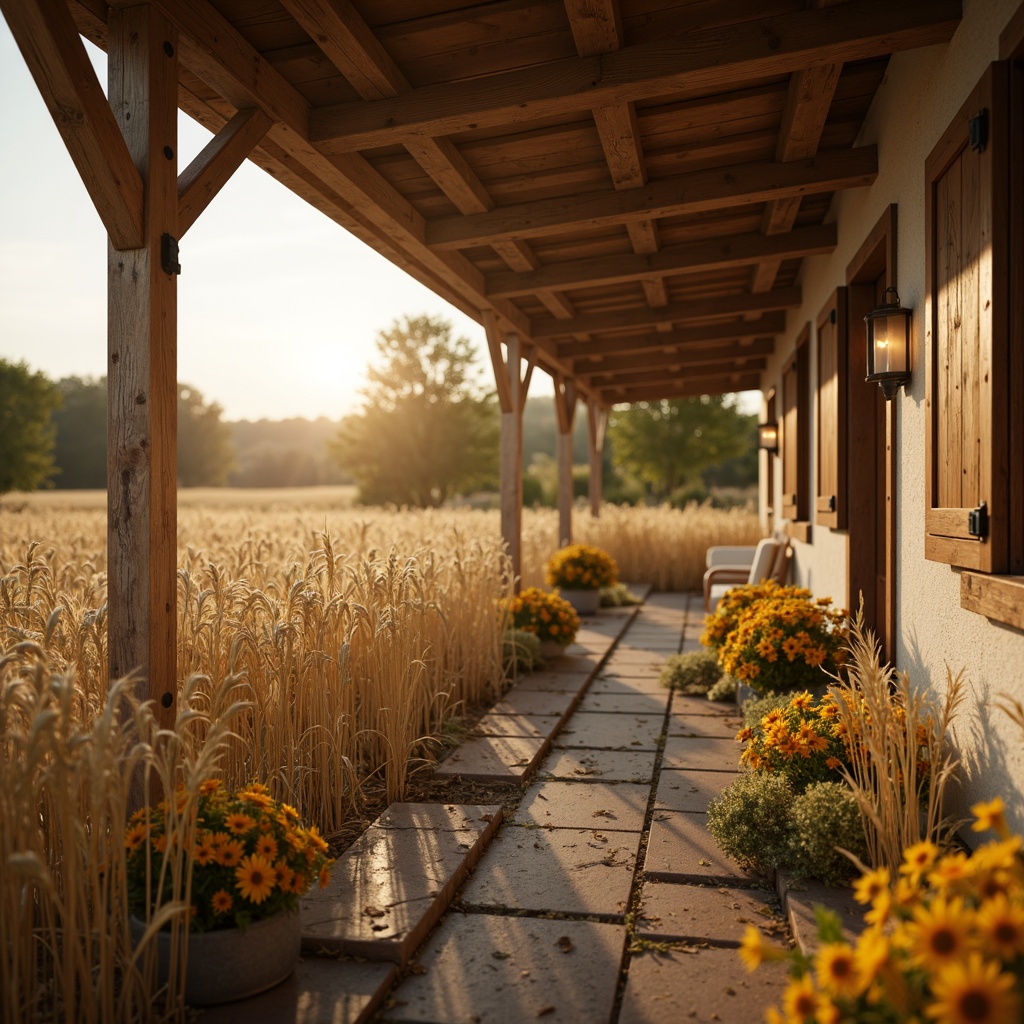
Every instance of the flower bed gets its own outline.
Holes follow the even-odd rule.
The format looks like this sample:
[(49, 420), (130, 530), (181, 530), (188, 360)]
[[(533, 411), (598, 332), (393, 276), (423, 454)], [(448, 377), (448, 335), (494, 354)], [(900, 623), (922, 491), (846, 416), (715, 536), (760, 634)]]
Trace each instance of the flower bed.
[(535, 588), (526, 588), (519, 594), (501, 602), (501, 606), (508, 616), (510, 627), (534, 634), (543, 642), (551, 641), (565, 647), (571, 644), (579, 628), (579, 618), (571, 605), (557, 595)]

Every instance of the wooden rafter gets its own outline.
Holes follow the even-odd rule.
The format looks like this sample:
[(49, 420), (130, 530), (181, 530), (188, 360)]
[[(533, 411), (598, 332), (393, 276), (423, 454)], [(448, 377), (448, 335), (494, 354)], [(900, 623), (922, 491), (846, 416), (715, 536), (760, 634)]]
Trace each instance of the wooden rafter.
[(785, 235), (770, 237), (756, 233), (728, 236), (675, 245), (650, 254), (617, 255), (577, 260), (567, 264), (555, 265), (524, 273), (495, 273), (487, 277), (485, 286), (488, 297), (499, 298), (531, 294), (542, 288), (564, 289), (596, 286), (697, 271), (734, 268), (758, 263), (767, 258), (790, 259), (833, 252), (836, 244), (836, 229), (834, 223), (795, 230)]
[(676, 351), (666, 350), (596, 359), (575, 360), (573, 364), (574, 373), (583, 376), (624, 372), (632, 370), (653, 370), (675, 366), (696, 366), (724, 362), (730, 360), (743, 360), (770, 355), (774, 349), (773, 339), (762, 339), (747, 343), (736, 342), (706, 346), (692, 346)]
[(611, 311), (606, 313), (582, 315), (571, 321), (561, 321), (554, 319), (536, 320), (532, 323), (531, 336), (538, 339), (581, 333), (650, 326), (660, 323), (683, 323), (690, 321), (729, 317), (751, 312), (769, 312), (775, 310), (797, 308), (801, 303), (801, 288), (792, 287), (758, 295), (739, 295), (674, 304), (656, 309), (630, 309)]
[(141, 246), (143, 237), (143, 187), (141, 178), (65, 3), (43, 0), (0, 0), (0, 8), (100, 217), (115, 249), (129, 249)]
[(767, 359), (762, 357), (738, 361), (722, 360), (689, 366), (666, 366), (659, 369), (639, 369), (626, 372), (579, 374), (579, 378), (585, 381), (595, 389), (614, 386), (631, 387), (645, 385), (654, 386), (679, 380), (690, 381), (721, 378), (735, 373), (758, 373), (767, 368)]
[(563, 359), (575, 359), (596, 356), (613, 356), (661, 351), (668, 348), (684, 351), (691, 347), (698, 347), (711, 342), (728, 342), (766, 337), (781, 333), (785, 327), (785, 313), (770, 313), (751, 321), (743, 320), (692, 327), (655, 335), (622, 335), (585, 342), (560, 342), (556, 348), (556, 354)]
[(691, 215), (782, 198), (870, 185), (877, 175), (877, 147), (867, 146), (854, 149), (821, 153), (813, 159), (788, 163), (771, 162), (741, 164), (662, 179), (637, 189), (588, 193), (569, 201), (563, 198), (542, 200), (505, 207), (473, 216), (436, 218), (427, 225), (426, 241), (437, 250), (465, 248), (488, 243), (488, 239), (537, 237), (570, 229), (589, 229), (656, 217)]
[(961, 20), (961, 0), (853, 0), (837, 8), (805, 11), (689, 32), (685, 36), (625, 47), (614, 53), (553, 61), (540, 66), (504, 72), (477, 79), (422, 87), (407, 95), (372, 103), (354, 102), (319, 108), (311, 119), (311, 139), (332, 152), (355, 151), (393, 144), (407, 135), (438, 137), (483, 128), (522, 124), (608, 104), (652, 99), (677, 92), (697, 93), (730, 87), (731, 83), (787, 74), (813, 64), (839, 63), (881, 56), (900, 50), (948, 42)]
[(643, 402), (655, 402), (666, 398), (685, 397), (695, 397), (706, 394), (717, 394), (756, 389), (760, 386), (760, 374), (756, 372), (745, 374), (730, 374), (715, 378), (699, 378), (688, 377), (661, 380), (655, 385), (605, 388), (599, 392), (602, 400), (609, 405)]

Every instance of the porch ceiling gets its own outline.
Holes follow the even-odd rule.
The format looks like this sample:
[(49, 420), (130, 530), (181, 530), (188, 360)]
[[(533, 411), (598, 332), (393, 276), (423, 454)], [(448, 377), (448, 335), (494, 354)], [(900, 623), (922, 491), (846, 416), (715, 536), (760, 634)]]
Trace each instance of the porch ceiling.
[[(260, 110), (274, 123), (250, 157), (285, 185), (475, 319), (493, 309), (498, 332), (517, 331), (544, 370), (576, 381), (578, 394), (604, 404), (756, 387), (787, 310), (801, 303), (796, 277), (803, 257), (830, 251), (836, 242), (834, 225), (823, 223), (834, 191), (873, 182), (879, 154), (854, 142), (892, 52), (948, 41), (960, 21), (960, 0), (539, 0), (168, 0), (160, 5), (180, 29), (180, 106), (215, 133), (240, 111)], [(100, 0), (71, 0), (70, 9), (81, 34), (105, 47), (108, 5)]]

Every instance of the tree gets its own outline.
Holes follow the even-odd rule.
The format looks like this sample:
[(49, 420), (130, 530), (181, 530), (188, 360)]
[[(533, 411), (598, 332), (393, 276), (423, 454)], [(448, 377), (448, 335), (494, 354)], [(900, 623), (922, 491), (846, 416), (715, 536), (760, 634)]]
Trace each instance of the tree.
[(55, 485), (61, 489), (104, 489), (107, 482), (106, 448), (107, 432), (106, 412), (107, 392), (105, 379), (71, 377), (60, 379), (57, 384), (63, 401), (53, 416), (56, 429), (55, 461), (60, 471)]
[(615, 463), (648, 486), (659, 500), (667, 498), (680, 487), (698, 483), (703, 470), (742, 455), (751, 444), (750, 422), (754, 417), (742, 415), (736, 408), (734, 396), (701, 396), (697, 398), (668, 399), (643, 403), (613, 412), (609, 424), (609, 435)]
[(206, 403), (201, 392), (187, 384), (178, 383), (178, 478), (180, 486), (223, 486), (234, 465), (234, 447), (231, 436), (231, 428), (221, 420), (222, 408), (217, 402)]
[(56, 469), (53, 457), (55, 435), (52, 414), (59, 404), (60, 396), (55, 384), (40, 371), (33, 373), (25, 362), (13, 363), (0, 358), (0, 487), (0, 495), (14, 490), (31, 491), (45, 484)]
[(369, 503), (391, 503), (425, 507), (442, 505), (451, 495), (493, 484), (497, 466), (498, 430), (496, 405), (479, 381), (480, 371), (472, 365), (476, 354), (468, 338), (452, 338), (452, 325), (443, 319), (422, 316), (393, 322), (390, 330), (379, 332), (376, 343), (382, 362), (379, 367), (370, 366), (363, 410), (344, 419), (330, 451), (340, 465), (352, 474), (360, 488), (360, 500)]

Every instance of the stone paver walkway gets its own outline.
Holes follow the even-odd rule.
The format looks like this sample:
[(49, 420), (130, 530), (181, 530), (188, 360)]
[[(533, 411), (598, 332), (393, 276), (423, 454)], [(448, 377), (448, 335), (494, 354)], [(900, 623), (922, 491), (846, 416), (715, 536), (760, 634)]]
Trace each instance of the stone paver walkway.
[[(736, 707), (668, 693), (657, 681), (666, 657), (679, 650), (696, 649), (704, 614), (698, 595), (657, 594), (636, 611), (616, 610), (587, 618), (576, 644), (548, 670), (522, 679), (436, 773), (479, 781), (529, 784), (515, 813), (502, 820), (501, 807), (393, 804), (339, 865), (331, 892), (304, 906), (304, 959), (294, 978), (263, 996), (206, 1012), (206, 1023), (292, 1021), (338, 1024), (372, 1019), (397, 1024), (509, 1024), (537, 1020), (575, 1024), (659, 1024), (681, 1020), (747, 1024), (762, 1019), (765, 1006), (779, 1001), (785, 981), (785, 965), (765, 965), (752, 977), (743, 969), (735, 949), (748, 922), (777, 935), (781, 926), (775, 894), (722, 855), (706, 831), (706, 807), (737, 772)], [(346, 952), (371, 961), (331, 957)]]

